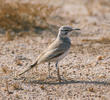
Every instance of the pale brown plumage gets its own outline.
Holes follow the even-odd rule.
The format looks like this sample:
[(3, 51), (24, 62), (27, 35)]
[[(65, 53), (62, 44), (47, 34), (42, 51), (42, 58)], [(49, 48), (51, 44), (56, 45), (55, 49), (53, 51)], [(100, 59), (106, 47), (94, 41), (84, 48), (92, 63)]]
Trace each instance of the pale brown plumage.
[(18, 75), (21, 75), (28, 71), (37, 65), (41, 63), (47, 62), (51, 63), (49, 62), (56, 62), (57, 73), (59, 81), (61, 80), (59, 73), (59, 69), (57, 63), (58, 65), (58, 62), (66, 56), (69, 49), (71, 45), (70, 39), (68, 37), (68, 33), (73, 30), (73, 28), (68, 26), (63, 26), (59, 29), (59, 33), (55, 41), (45, 50), (37, 57), (36, 62), (32, 65), (26, 70), (20, 74)]

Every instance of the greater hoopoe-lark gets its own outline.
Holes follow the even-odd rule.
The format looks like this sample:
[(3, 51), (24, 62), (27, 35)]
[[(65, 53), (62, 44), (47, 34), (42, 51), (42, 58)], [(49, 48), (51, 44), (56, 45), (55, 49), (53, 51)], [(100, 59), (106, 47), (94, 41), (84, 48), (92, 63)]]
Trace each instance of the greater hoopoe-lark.
[(29, 67), (28, 69), (18, 75), (21, 75), (28, 71), (39, 64), (44, 62), (48, 62), (48, 66), (49, 64), (48, 68), (49, 72), (49, 77), (50, 75), (50, 62), (54, 62), (57, 64), (55, 64), (57, 71), (57, 75), (60, 83), (61, 80), (59, 72), (58, 62), (64, 58), (67, 54), (70, 48), (71, 44), (71, 42), (68, 36), (70, 32), (76, 30), (81, 30), (77, 28), (73, 28), (69, 26), (62, 26), (59, 28), (59, 32), (57, 37), (55, 41), (45, 50), (38, 56), (36, 62)]

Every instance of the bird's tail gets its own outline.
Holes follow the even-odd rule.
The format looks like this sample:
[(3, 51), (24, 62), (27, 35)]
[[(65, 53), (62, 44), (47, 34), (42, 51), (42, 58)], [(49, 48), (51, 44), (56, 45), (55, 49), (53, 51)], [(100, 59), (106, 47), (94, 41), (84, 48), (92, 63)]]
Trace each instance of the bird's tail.
[(37, 65), (37, 61), (33, 64), (27, 69), (23, 72), (19, 74), (19, 76), (27, 72), (31, 69)]

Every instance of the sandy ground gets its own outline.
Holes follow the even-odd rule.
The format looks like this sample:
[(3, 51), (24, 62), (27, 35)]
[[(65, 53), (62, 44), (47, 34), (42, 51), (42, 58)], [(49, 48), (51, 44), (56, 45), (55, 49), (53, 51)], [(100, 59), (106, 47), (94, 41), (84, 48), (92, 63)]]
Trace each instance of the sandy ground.
[(89, 13), (86, 7), (85, 9), (85, 4), (78, 0), (80, 2), (69, 0), (69, 2), (64, 4), (56, 14), (65, 18), (61, 20), (59, 17), (53, 18), (53, 23), (59, 26), (63, 25), (68, 24), (74, 27), (79, 27), (81, 30), (79, 35), (76, 31), (75, 35), (71, 35), (70, 37), (72, 44), (69, 54), (59, 63), (60, 69), (60, 73), (63, 80), (59, 84), (57, 77), (55, 65), (54, 63), (51, 63), (51, 72), (52, 78), (47, 80), (48, 72), (48, 64), (46, 63), (39, 65), (37, 69), (35, 68), (15, 80), (14, 78), (17, 74), (24, 70), (30, 65), (35, 62), (38, 55), (57, 37), (54, 35), (52, 30), (54, 30), (57, 35), (58, 29), (47, 30), (42, 31), (42, 34), (34, 34), (28, 35), (21, 37), (17, 36), (11, 41), (6, 41), (6, 37), (2, 34), (0, 34), (0, 100), (109, 100), (110, 94), (110, 27), (110, 13), (109, 15), (110, 7), (102, 6), (99, 5), (94, 7)]

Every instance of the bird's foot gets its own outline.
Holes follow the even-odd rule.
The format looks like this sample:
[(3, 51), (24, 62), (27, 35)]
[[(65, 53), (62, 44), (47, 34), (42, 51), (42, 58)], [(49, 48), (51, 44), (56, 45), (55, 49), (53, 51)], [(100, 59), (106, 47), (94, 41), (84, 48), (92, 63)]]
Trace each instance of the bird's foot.
[(62, 81), (61, 77), (58, 77), (58, 81), (61, 82)]
[(49, 76), (46, 77), (46, 79), (52, 79), (53, 77), (49, 75)]

